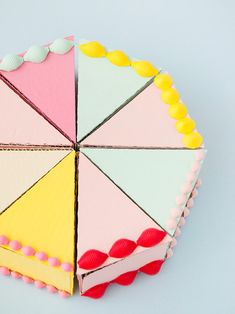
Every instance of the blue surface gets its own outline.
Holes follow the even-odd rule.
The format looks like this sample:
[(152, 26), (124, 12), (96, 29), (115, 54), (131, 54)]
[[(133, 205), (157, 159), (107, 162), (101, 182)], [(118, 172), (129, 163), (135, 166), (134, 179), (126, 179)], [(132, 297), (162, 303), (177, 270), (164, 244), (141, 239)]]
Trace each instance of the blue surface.
[(202, 174), (203, 184), (198, 198), (181, 236), (173, 258), (166, 263), (160, 275), (156, 277), (139, 276), (131, 287), (112, 286), (107, 292), (105, 298), (98, 301), (82, 298), (77, 295), (67, 300), (48, 294), (22, 282), (0, 277), (0, 314), (40, 313), (47, 314), (131, 313), (192, 314), (196, 313), (231, 314), (235, 313), (234, 293), (235, 289), (234, 245), (235, 205), (234, 188), (234, 160), (235, 152), (233, 139), (235, 132), (234, 72), (235, 68), (234, 30), (235, 32), (234, 15), (235, 4), (234, 0), (160, 1), (155, 0), (97, 1), (9, 1), (0, 0), (0, 56), (12, 52), (22, 51), (33, 44), (39, 44), (73, 33), (85, 38), (99, 40), (108, 46), (124, 50), (131, 55), (146, 59), (161, 67), (166, 68), (172, 74), (185, 102), (196, 121), (199, 129), (203, 134), (209, 151)]

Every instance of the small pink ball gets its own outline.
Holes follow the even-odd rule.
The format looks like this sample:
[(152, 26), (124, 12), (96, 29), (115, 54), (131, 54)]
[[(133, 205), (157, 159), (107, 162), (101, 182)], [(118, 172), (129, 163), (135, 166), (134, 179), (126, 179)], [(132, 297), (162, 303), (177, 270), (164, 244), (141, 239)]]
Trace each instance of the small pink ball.
[(178, 237), (181, 233), (181, 232), (180, 228), (177, 228), (175, 232), (175, 237)]
[(202, 183), (201, 179), (198, 179), (195, 186), (197, 188), (201, 187)]
[(179, 222), (179, 226), (181, 227), (186, 224), (185, 223), (185, 221), (186, 223), (185, 218), (182, 217)]
[(173, 256), (173, 251), (170, 247), (167, 251), (166, 259), (167, 258), (168, 259)]
[(172, 218), (177, 218), (181, 216), (182, 214), (182, 210), (178, 208), (174, 208), (171, 210), (171, 214)]
[(22, 276), (22, 280), (26, 283), (29, 284), (33, 283), (34, 280), (31, 278), (27, 276)]
[(186, 205), (188, 208), (192, 208), (194, 204), (194, 200), (191, 198), (190, 198), (187, 203)]
[(21, 251), (22, 251), (24, 255), (29, 256), (33, 256), (35, 254), (35, 250), (31, 247), (29, 246), (25, 246), (23, 247), (22, 247)]
[(47, 253), (41, 252), (37, 252), (35, 255), (36, 258), (41, 261), (46, 261), (48, 258), (49, 257), (45, 254)]
[(9, 276), (10, 274), (10, 270), (6, 267), (0, 267), (0, 273), (5, 276)]
[(10, 241), (9, 245), (12, 249), (16, 251), (21, 249), (22, 246), (21, 246), (20, 242), (16, 241), (18, 240), (13, 240), (11, 241)]
[(69, 263), (62, 263), (61, 266), (62, 269), (67, 272), (72, 272), (73, 270), (73, 265)]
[(0, 235), (0, 245), (7, 245), (9, 243), (9, 239), (5, 236), (4, 235)]
[(56, 287), (55, 289), (55, 287), (51, 285), (47, 285), (47, 290), (51, 293), (56, 293), (58, 291)]
[(192, 198), (196, 198), (198, 194), (198, 192), (196, 188), (195, 187), (193, 191), (192, 192), (191, 198), (192, 196)]
[(185, 196), (186, 195), (182, 194), (176, 198), (176, 204), (179, 206), (184, 204), (186, 200)]
[(171, 219), (167, 222), (167, 225), (166, 223), (167, 228), (171, 229), (175, 229), (177, 226), (177, 222), (175, 220)]
[(191, 192), (192, 190), (192, 185), (189, 183), (185, 183), (181, 188), (182, 193), (187, 194)]
[(201, 166), (200, 162), (196, 161), (195, 161), (193, 165), (191, 170), (193, 171), (191, 172), (195, 172), (194, 173), (199, 171), (199, 170)]
[(12, 271), (11, 274), (12, 278), (16, 279), (20, 279), (22, 276), (22, 275), (16, 272)]
[(184, 213), (184, 217), (185, 217), (189, 216), (190, 212), (190, 210), (186, 207), (185, 206)]
[(170, 247), (172, 248), (176, 246), (177, 244), (177, 240), (174, 238), (173, 237)]
[(63, 298), (66, 298), (70, 296), (70, 294), (65, 291), (58, 291), (59, 295)]
[(60, 262), (58, 258), (54, 257), (50, 257), (48, 260), (48, 262), (51, 266), (56, 267), (60, 266)]
[(195, 179), (195, 173), (191, 172), (187, 175), (187, 182), (192, 183), (193, 183), (193, 182)]
[(38, 280), (37, 279), (34, 283), (37, 288), (41, 289), (45, 287), (47, 285), (43, 282)]

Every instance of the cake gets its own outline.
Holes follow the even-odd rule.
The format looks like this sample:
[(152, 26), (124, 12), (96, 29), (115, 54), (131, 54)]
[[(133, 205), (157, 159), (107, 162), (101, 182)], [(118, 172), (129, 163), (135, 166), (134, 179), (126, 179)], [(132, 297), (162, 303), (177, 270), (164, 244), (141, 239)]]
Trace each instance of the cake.
[[(24, 53), (4, 57), (0, 63), (0, 188), (0, 272), (16, 279), (20, 278), (27, 283), (33, 283), (39, 288), (47, 288), (49, 292), (57, 292), (64, 298), (74, 293), (74, 281), (78, 279), (80, 295), (100, 299), (110, 284), (127, 285), (131, 284), (139, 272), (149, 275), (157, 274), (166, 260), (172, 256), (176, 240), (194, 202), (200, 182), (199, 173), (206, 153), (201, 136), (173, 84), (171, 76), (167, 72), (157, 70), (149, 61), (130, 59), (123, 51), (107, 49), (97, 41), (74, 41), (74, 37), (67, 37), (43, 46), (33, 46)], [(75, 65), (75, 56), (78, 61), (78, 70)], [(74, 82), (77, 71), (78, 83)]]

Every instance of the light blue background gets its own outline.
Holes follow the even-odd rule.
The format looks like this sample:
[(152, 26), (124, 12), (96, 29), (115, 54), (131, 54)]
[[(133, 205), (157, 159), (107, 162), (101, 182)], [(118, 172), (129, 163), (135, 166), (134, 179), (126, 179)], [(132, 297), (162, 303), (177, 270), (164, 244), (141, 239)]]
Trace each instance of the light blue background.
[(235, 214), (234, 180), (235, 130), (235, 90), (234, 86), (235, 58), (234, 40), (235, 30), (235, 2), (227, 0), (148, 0), (90, 1), (86, 0), (62, 1), (18, 1), (0, 0), (0, 56), (12, 52), (23, 51), (33, 44), (42, 44), (64, 35), (75, 34), (83, 38), (99, 40), (107, 46), (124, 50), (130, 55), (149, 60), (158, 66), (167, 69), (172, 74), (185, 102), (196, 121), (199, 129), (203, 134), (209, 151), (202, 174), (203, 184), (198, 198), (176, 247), (173, 258), (166, 263), (160, 275), (156, 277), (139, 276), (133, 285), (128, 287), (112, 286), (103, 299), (95, 301), (77, 296), (65, 300), (18, 281), (0, 277), (0, 314), (26, 314), (30, 313), (57, 314), (123, 313), (198, 314), (231, 314), (235, 313), (235, 243), (234, 238)]

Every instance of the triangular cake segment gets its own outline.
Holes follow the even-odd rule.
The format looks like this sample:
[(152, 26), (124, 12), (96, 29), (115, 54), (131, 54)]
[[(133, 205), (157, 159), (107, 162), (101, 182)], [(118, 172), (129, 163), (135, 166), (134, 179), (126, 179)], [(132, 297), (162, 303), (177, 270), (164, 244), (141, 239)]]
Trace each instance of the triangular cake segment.
[[(161, 228), (149, 217), (126, 195), (103, 173), (86, 157), (81, 152), (79, 156), (78, 199), (78, 245), (77, 249), (78, 253), (78, 274), (84, 273), (88, 270), (97, 268), (97, 266), (106, 265), (118, 260), (119, 256), (118, 250), (124, 245), (127, 250), (125, 256), (129, 256), (134, 252), (139, 252), (147, 248), (135, 245), (142, 233), (148, 233), (149, 239), (151, 231), (159, 234), (159, 243), (168, 242), (171, 240)], [(93, 267), (87, 264), (89, 257), (89, 251), (91, 254), (91, 260), (94, 264)], [(113, 245), (119, 243), (118, 249)], [(89, 250), (95, 250), (100, 252), (91, 252)], [(123, 239), (127, 240), (124, 244)], [(96, 258), (98, 262), (94, 263)]]
[(136, 97), (109, 120), (93, 133), (84, 140), (80, 145), (95, 146), (105, 146), (128, 147), (149, 147), (180, 148), (184, 147), (182, 140), (182, 135), (176, 129), (175, 124), (175, 120), (170, 117), (168, 111), (168, 106), (161, 100), (161, 92), (154, 83), (152, 83)]
[(200, 167), (203, 150), (169, 150), (165, 149), (161, 150), (157, 149), (104, 149), (84, 148), (80, 150), (89, 158), (118, 186), (135, 202), (165, 230), (170, 234), (173, 235), (184, 207), (196, 181)]
[(0, 144), (7, 145), (13, 144), (14, 145), (49, 145), (66, 146), (71, 145), (71, 142), (65, 137), (53, 126), (47, 121), (28, 104), (18, 95), (4, 82), (0, 78), (0, 115), (2, 119), (0, 125)]
[[(35, 260), (35, 270), (40, 260), (38, 253), (42, 257), (47, 256), (46, 261), (40, 262), (62, 269), (66, 269), (67, 276), (65, 282), (67, 286), (67, 291), (71, 293), (73, 286), (73, 282), (71, 273), (74, 262), (74, 241), (75, 207), (75, 152), (71, 152), (45, 176), (3, 213), (0, 217), (0, 233), (10, 241), (9, 246), (14, 249), (16, 254), (28, 255), (32, 255), (32, 249), (34, 257), (27, 257)], [(46, 269), (44, 275), (44, 280), (48, 284), (52, 282), (56, 287), (56, 278), (53, 277), (54, 272), (50, 273), (50, 269)], [(19, 242), (22, 247), (20, 251), (16, 251), (15, 241)], [(23, 275), (27, 275), (27, 267), (25, 267)]]
[(78, 128), (77, 140), (79, 142), (91, 132), (93, 131), (123, 105), (138, 93), (147, 83), (151, 79), (139, 76), (130, 66), (122, 67), (113, 65), (106, 57), (94, 58), (85, 55), (79, 49), (78, 56)]
[[(65, 135), (69, 139), (74, 142), (76, 141), (75, 104), (75, 81), (74, 58), (74, 47), (70, 51), (64, 54), (60, 54), (49, 52), (45, 60), (41, 63), (29, 62), (24, 62), (17, 70), (8, 72), (6, 71), (0, 71), (0, 74), (9, 81), (13, 88), (29, 101), (33, 107)], [(72, 37), (68, 39), (74, 39)]]
[(33, 185), (43, 176), (47, 174), (51, 169), (67, 155), (71, 152), (68, 150), (0, 150), (0, 174), (1, 172), (0, 181), (0, 213), (4, 211), (9, 205), (15, 201)]

